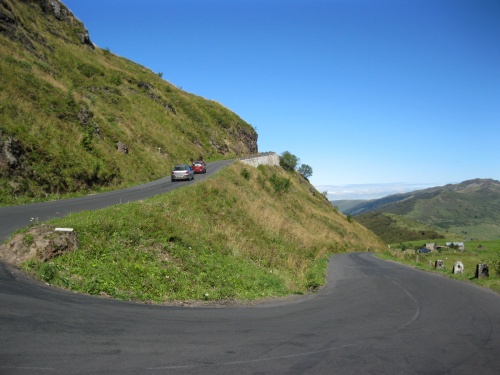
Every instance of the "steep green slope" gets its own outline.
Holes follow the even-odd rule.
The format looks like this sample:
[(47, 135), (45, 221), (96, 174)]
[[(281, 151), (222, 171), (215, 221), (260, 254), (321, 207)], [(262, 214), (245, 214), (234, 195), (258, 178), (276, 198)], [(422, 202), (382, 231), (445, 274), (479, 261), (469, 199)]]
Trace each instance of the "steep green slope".
[(456, 233), (465, 237), (486, 240), (498, 239), (500, 235), (500, 181), (488, 179), (475, 179), (459, 183), (396, 195), (356, 206), (345, 212), (358, 215), (362, 213), (373, 211), (395, 214), (414, 220), (442, 231)]
[(180, 90), (146, 68), (93, 45), (83, 24), (58, 0), (0, 0), (0, 205), (39, 200), (71, 193), (91, 192), (137, 184), (164, 176), (173, 164), (199, 158), (219, 159), (257, 152), (257, 134), (253, 128), (234, 113), (217, 103)]
[[(102, 294), (121, 299), (159, 302), (195, 299), (209, 300), (246, 299), (302, 293), (324, 284), (327, 257), (333, 253), (351, 251), (381, 251), (386, 245), (370, 231), (340, 213), (297, 172), (287, 173), (281, 167), (261, 166), (254, 168), (238, 162), (222, 170), (219, 174), (201, 182), (144, 201), (115, 206), (103, 210), (79, 213), (50, 222), (54, 226), (74, 228), (78, 236), (78, 249), (45, 262), (34, 259), (25, 263), (24, 267), (48, 283), (92, 294)], [(27, 251), (37, 240), (25, 232), (16, 243)]]
[(418, 222), (399, 215), (379, 212), (369, 212), (354, 217), (355, 220), (365, 227), (372, 231), (388, 244), (409, 241), (439, 239), (445, 238), (444, 234), (437, 231), (435, 227), (430, 227)]

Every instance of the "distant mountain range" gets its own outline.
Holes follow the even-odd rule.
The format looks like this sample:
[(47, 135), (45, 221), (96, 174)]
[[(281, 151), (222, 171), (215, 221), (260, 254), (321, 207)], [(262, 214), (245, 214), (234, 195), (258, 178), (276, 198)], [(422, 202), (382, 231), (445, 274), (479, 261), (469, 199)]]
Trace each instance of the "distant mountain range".
[(378, 199), (395, 194), (401, 194), (409, 192), (428, 188), (449, 183), (455, 183), (459, 181), (447, 181), (442, 183), (432, 183), (428, 182), (414, 183), (401, 182), (383, 183), (374, 183), (334, 185), (315, 185), (317, 190), (324, 193), (331, 201), (337, 201), (344, 200), (348, 201), (357, 200), (371, 200)]
[(451, 184), (400, 194), (395, 194), (379, 199), (358, 202), (350, 206), (347, 201), (331, 201), (336, 206), (347, 215), (355, 216), (358, 221), (363, 222), (363, 214), (370, 212), (375, 212), (400, 216), (421, 224), (428, 228), (434, 228), (438, 231), (455, 233), (466, 238), (474, 238), (486, 240), (500, 238), (500, 182), (492, 179), (474, 179), (455, 184)]

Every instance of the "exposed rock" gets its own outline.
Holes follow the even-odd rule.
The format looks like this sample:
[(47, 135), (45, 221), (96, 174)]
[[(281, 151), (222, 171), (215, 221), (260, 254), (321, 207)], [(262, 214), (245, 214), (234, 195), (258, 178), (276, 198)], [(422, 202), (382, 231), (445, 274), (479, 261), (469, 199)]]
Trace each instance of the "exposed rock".
[(67, 8), (63, 5), (61, 4), (59, 0), (39, 0), (42, 9), (45, 13), (49, 13), (59, 20), (63, 20), (67, 18), (71, 14)]
[(75, 17), (72, 13), (61, 1), (57, 0), (23, 0), (26, 2), (34, 2), (40, 5), (41, 9), (44, 13), (52, 16), (59, 21), (68, 23), (77, 26), (76, 35), (80, 43), (88, 46), (92, 48), (95, 48), (90, 38), (89, 33), (82, 22)]
[(0, 32), (6, 35), (11, 40), (19, 42), (23, 45), (25, 49), (33, 53), (38, 57), (40, 57), (32, 41), (25, 31), (25, 28), (21, 21), (16, 15), (12, 8), (10, 7), (8, 2), (4, 0), (0, 0)]
[(0, 132), (0, 169), (5, 169), (12, 170), (18, 168), (21, 164), (21, 160), (23, 153), (23, 149), (21, 143), (16, 139), (9, 136), (3, 137)]
[(57, 20), (66, 22), (71, 23), (75, 23), (81, 26), (81, 30), (77, 34), (78, 39), (82, 44), (90, 46), (92, 49), (94, 46), (90, 39), (88, 31), (84, 26), (82, 22), (77, 19), (65, 5), (58, 0), (36, 0), (39, 2), (42, 9), (45, 13), (54, 16)]
[(159, 101), (157, 100), (161, 99), (161, 97), (155, 94), (151, 93), (150, 94), (149, 92), (148, 97), (154, 101)]
[(93, 117), (94, 116), (93, 112), (88, 109), (89, 108), (82, 107), (78, 113), (78, 115), (77, 116), (81, 126), (87, 126), (89, 122)]
[(165, 109), (166, 109), (173, 113), (173, 114), (177, 114), (176, 113), (175, 109), (170, 103), (166, 102), (164, 104)]
[(154, 88), (150, 83), (142, 81), (141, 81), (137, 83), (137, 85), (138, 87), (147, 91), (149, 91), (153, 89)]
[(237, 128), (237, 133), (242, 142), (245, 144), (248, 150), (248, 154), (251, 154), (258, 153), (258, 146), (257, 142), (258, 138), (258, 134), (252, 129), (251, 130), (240, 126), (240, 127)]
[(211, 145), (215, 148), (218, 153), (222, 155), (226, 155), (230, 150), (227, 144), (221, 144), (214, 139), (210, 139), (210, 141)]
[(10, 264), (18, 265), (23, 262), (30, 259), (37, 259), (45, 262), (55, 257), (74, 250), (78, 247), (77, 237), (75, 231), (67, 232), (56, 232), (54, 227), (47, 225), (41, 225), (31, 228), (28, 232), (16, 234), (7, 244), (0, 246), (0, 258)]
[(128, 149), (127, 145), (126, 145), (120, 141), (119, 140), (116, 144), (116, 147), (118, 151), (124, 153), (124, 154), (128, 154)]
[(77, 34), (79, 40), (82, 44), (90, 46), (92, 48), (94, 48), (94, 45), (90, 38), (89, 32), (85, 29)]
[(10, 34), (12, 34), (12, 30), (14, 30), (17, 24), (14, 14), (13, 15), (12, 10), (7, 2), (3, 0), (0, 0), (0, 32)]

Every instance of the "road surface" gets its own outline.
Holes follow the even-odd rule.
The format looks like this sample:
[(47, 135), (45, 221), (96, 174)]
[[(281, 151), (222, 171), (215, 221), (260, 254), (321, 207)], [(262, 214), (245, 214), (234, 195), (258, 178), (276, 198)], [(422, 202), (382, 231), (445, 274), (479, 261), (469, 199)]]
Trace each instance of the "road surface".
[[(57, 289), (30, 279), (20, 272), (5, 265), (0, 265), (0, 374), (468, 374), (500, 374), (500, 298), (498, 294), (466, 282), (462, 282), (379, 259), (370, 254), (349, 253), (335, 255), (330, 259), (326, 286), (319, 293), (280, 303), (223, 308), (219, 307), (178, 307), (137, 304), (81, 295)], [(10, 229), (23, 225), (32, 217), (42, 219), (76, 210), (96, 208), (146, 197), (134, 189), (117, 193), (71, 200), (69, 206), (56, 202), (34, 205), (34, 211), (23, 205), (18, 213), (14, 208), (0, 208), (1, 225), (8, 225)], [(172, 189), (172, 184), (165, 179), (145, 186), (148, 196)], [(39, 207), (49, 207), (47, 212)]]
[(369, 254), (346, 253), (333, 256), (329, 264), (327, 285), (317, 294), (287, 303), (249, 307), (216, 308), (212, 307), (194, 308), (142, 305), (74, 294), (37, 283), (15, 272), (4, 275), (0, 280), (0, 374), (335, 374), (500, 374), (500, 299), (497, 294), (473, 285), (378, 259)]

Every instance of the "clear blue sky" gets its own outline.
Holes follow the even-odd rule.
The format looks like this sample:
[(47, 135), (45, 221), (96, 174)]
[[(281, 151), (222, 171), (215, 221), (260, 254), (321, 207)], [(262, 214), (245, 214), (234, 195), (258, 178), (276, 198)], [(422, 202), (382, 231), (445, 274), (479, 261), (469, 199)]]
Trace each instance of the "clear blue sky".
[(87, 27), (92, 41), (98, 46), (143, 65), (184, 90), (221, 103), (257, 129), (259, 151), (291, 152), (313, 168), (312, 182), (315, 186), (404, 183), (438, 185), (475, 178), (491, 178), (500, 180), (500, 0), (210, 0), (62, 0)]

